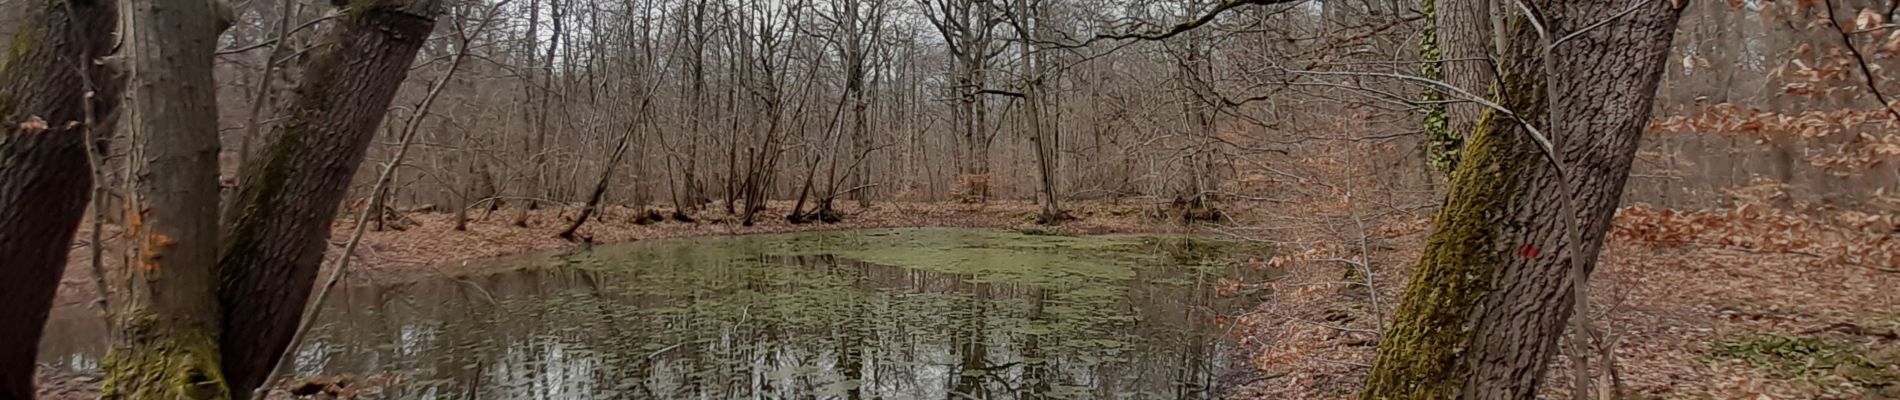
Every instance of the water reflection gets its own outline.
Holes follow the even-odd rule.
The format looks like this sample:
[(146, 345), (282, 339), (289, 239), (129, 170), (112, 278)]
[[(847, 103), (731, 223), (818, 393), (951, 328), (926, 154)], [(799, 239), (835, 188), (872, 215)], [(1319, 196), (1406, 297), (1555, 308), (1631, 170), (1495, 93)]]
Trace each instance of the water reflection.
[[(668, 241), (605, 248), (538, 261), (537, 266), (500, 274), (351, 288), (336, 297), (305, 348), (290, 363), (297, 376), (384, 375), (397, 379), (387, 393), (401, 399), (617, 399), (621, 398), (884, 399), (1205, 398), (1229, 350), (1213, 317), (1239, 301), (1215, 296), (1215, 281), (1233, 274), (1204, 243), (1178, 238), (1064, 238), (962, 230), (898, 230)], [(45, 346), (49, 363), (75, 369), (96, 368), (97, 328), (84, 326), (85, 315), (61, 313)]]

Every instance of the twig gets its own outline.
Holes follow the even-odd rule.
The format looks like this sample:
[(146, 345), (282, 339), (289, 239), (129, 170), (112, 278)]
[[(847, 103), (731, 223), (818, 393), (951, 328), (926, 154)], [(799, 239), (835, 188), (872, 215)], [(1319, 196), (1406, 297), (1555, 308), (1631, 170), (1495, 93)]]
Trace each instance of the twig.
[(1166, 39), (1210, 23), (1220, 15), (1229, 10), (1244, 5), (1270, 5), (1299, 2), (1303, 0), (1224, 0), (1208, 12), (1195, 19), (1176, 24), (1166, 31), (1145, 33), (1127, 33), (1100, 35), (1092, 37), (1088, 40), (1077, 44), (1058, 44), (1051, 47), (1068, 48), (1085, 47), (1102, 40), (1145, 40), (1156, 41)]
[(1355, 192), (1354, 181), (1351, 174), (1348, 173), (1345, 184), (1348, 188), (1346, 206), (1348, 215), (1352, 220), (1359, 235), (1359, 259), (1356, 265), (1363, 270), (1362, 274), (1367, 290), (1370, 305), (1370, 309), (1374, 316), (1373, 323), (1376, 328), (1386, 319), (1380, 305), (1380, 295), (1376, 286), (1375, 273), (1370, 265), (1368, 244), (1370, 236), (1366, 229), (1364, 222), (1354, 206)]
[(1647, 3), (1659, 0), (1634, 0), (1629, 7), (1614, 15), (1586, 26), (1576, 31), (1569, 33), (1554, 41), (1551, 45), (1551, 48), (1562, 44), (1567, 41), (1590, 31), (1606, 25), (1616, 20), (1633, 13)]
[(1896, 121), (1900, 123), (1900, 111), (1893, 110), (1893, 105), (1878, 87), (1872, 72), (1864, 55), (1854, 44), (1850, 33), (1844, 31), (1836, 17), (1833, 0), (1825, 0), (1825, 4), (1829, 21), (1835, 31), (1839, 34), (1844, 45), (1854, 57), (1865, 79), (1866, 86), (1879, 102), (1882, 109), (1886, 110)]
[(1349, 72), (1327, 71), (1293, 70), (1288, 69), (1287, 73), (1317, 75), (1385, 77), (1428, 84), (1450, 92), (1508, 117), (1519, 124), (1552, 162), (1562, 175), (1567, 175), (1566, 168), (1558, 158), (1553, 144), (1547, 135), (1513, 111), (1489, 100), (1472, 94), (1462, 88), (1437, 80), (1415, 76), (1392, 73), (1370, 72)]
[[(272, 92), (271, 88), (280, 54), (287, 49), (288, 37), (293, 31), (288, 26), (293, 16), (294, 0), (283, 0), (280, 6), (280, 18), (278, 22), (277, 38), (270, 41), (271, 49), (266, 58), (257, 89), (251, 100), (251, 107), (248, 111), (244, 128), (239, 139), (238, 166), (240, 178), (249, 161), (253, 138), (257, 137), (260, 130), (262, 116), (265, 110), (265, 104), (271, 102)], [(312, 25), (317, 21), (311, 21)]]
[[(97, 295), (95, 302), (109, 332), (115, 332), (113, 315), (109, 306), (109, 289), (108, 280), (103, 264), (103, 243), (102, 232), (105, 213), (107, 186), (104, 173), (104, 162), (99, 153), (98, 138), (94, 127), (99, 123), (95, 103), (97, 87), (89, 71), (94, 54), (89, 44), (82, 40), (78, 42), (85, 60), (67, 60), (82, 80), (84, 92), (82, 103), (84, 123), (82, 130), (84, 146), (92, 180), (92, 191), (89, 252), (91, 256), (89, 265)], [(70, 2), (63, 2), (69, 26), (77, 32), (82, 24), (78, 20), (77, 11)]]
[(286, 29), (288, 21), (291, 8), (287, 7), (291, 1), (287, 0), (283, 11), (284, 19), (280, 20), (279, 37), (239, 48), (219, 50), (214, 55), (228, 55), (246, 52), (269, 46), (273, 47), (272, 55), (276, 53), (281, 46), (287, 34), (296, 33), (316, 25), (321, 22), (336, 18), (350, 10), (339, 8), (338, 12), (320, 17), (307, 22), (293, 29)]
[(668, 346), (655, 351), (649, 354), (646, 358), (651, 359), (656, 357), (664, 353), (679, 347), (684, 346), (685, 342), (680, 343)]

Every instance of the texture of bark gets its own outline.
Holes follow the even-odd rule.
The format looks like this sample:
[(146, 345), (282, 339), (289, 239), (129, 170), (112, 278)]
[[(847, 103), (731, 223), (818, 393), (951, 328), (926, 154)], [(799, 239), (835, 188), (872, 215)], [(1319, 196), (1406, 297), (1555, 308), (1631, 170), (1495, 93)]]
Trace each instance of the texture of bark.
[[(1527, 24), (1517, 24), (1499, 95), (1502, 105), (1547, 133), (1570, 172), (1566, 183), (1516, 119), (1489, 112), (1476, 127), (1425, 250), (1383, 340), (1363, 399), (1530, 399), (1535, 395), (1572, 311), (1572, 252), (1581, 251), (1585, 272), (1592, 268), (1618, 203), (1648, 117), (1680, 11), (1670, 2), (1652, 2), (1621, 18), (1581, 34), (1553, 50), (1554, 61), (1545, 67), (1538, 38)], [(1613, 17), (1630, 5), (1608, 1), (1539, 2), (1540, 14), (1556, 39)], [(1564, 201), (1574, 201), (1582, 241), (1565, 240)]]
[[(28, 26), (21, 26), (9, 39), (9, 49), (0, 59), (0, 131), (0, 273), (6, 274), (0, 285), (0, 365), (0, 398), (31, 398), (37, 346), (65, 264), (72, 239), (85, 209), (92, 180), (86, 154), (84, 134), (88, 105), (95, 116), (110, 113), (118, 101), (117, 84), (110, 84), (108, 68), (92, 61), (110, 47), (117, 16), (116, 1), (33, 0), (14, 4), (12, 12), (24, 13)], [(89, 99), (86, 93), (89, 81), (105, 84), (93, 87), (94, 95)], [(110, 129), (109, 123), (93, 129)]]
[(353, 0), (345, 17), (312, 61), (287, 111), (289, 116), (244, 181), (233, 207), (240, 207), (226, 238), (226, 245), (219, 262), (220, 304), (225, 318), (220, 342), (225, 361), (223, 369), (234, 393), (247, 393), (262, 383), (294, 333), (323, 258), (331, 223), (365, 152), (418, 51), (432, 30), (441, 4), (438, 0)]
[(107, 380), (101, 396), (108, 399), (231, 399), (222, 376), (216, 340), (220, 322), (216, 295), (219, 206), (219, 136), (213, 53), (221, 27), (210, 2), (199, 0), (152, 0), (133, 2), (124, 22), (128, 81), (127, 122), (133, 133), (130, 162), (133, 180), (132, 196), (128, 203), (126, 228), (135, 244), (133, 263), (126, 271), (128, 277), (111, 346), (102, 364)]
[[(1495, 67), (1492, 62), (1494, 41), (1492, 35), (1490, 0), (1437, 0), (1435, 16), (1438, 45), (1443, 62), (1442, 67), (1445, 82), (1475, 95), (1490, 97), (1496, 80)], [(1448, 125), (1452, 131), (1463, 134), (1471, 132), (1485, 110), (1484, 106), (1474, 103), (1465, 102), (1448, 104)]]

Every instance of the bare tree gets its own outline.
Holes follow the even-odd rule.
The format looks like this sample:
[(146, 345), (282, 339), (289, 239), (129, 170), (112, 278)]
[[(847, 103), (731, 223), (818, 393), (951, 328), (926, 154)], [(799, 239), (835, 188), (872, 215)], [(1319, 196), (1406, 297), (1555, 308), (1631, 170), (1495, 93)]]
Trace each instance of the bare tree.
[(996, 54), (993, 45), (993, 30), (1003, 19), (996, 16), (991, 2), (972, 0), (922, 0), (925, 16), (943, 38), (947, 51), (954, 59), (952, 70), (954, 84), (948, 89), (957, 100), (953, 109), (953, 120), (962, 144), (958, 178), (965, 201), (984, 202), (990, 195), (990, 147), (995, 135), (988, 127), (988, 107), (983, 90), (988, 80), (989, 61)]

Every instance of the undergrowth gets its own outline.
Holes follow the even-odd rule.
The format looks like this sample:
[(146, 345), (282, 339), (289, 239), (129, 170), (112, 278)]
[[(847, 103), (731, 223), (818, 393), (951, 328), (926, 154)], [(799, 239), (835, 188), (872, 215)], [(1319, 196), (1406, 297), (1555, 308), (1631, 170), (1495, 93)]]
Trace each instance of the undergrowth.
[(1900, 384), (1900, 372), (1896, 372), (1896, 362), (1900, 360), (1900, 352), (1890, 346), (1839, 339), (1777, 334), (1754, 334), (1730, 337), (1711, 343), (1709, 357), (1718, 360), (1734, 360), (1771, 371), (1786, 378), (1806, 380), (1818, 383), (1840, 380), (1861, 388), (1885, 388)]

